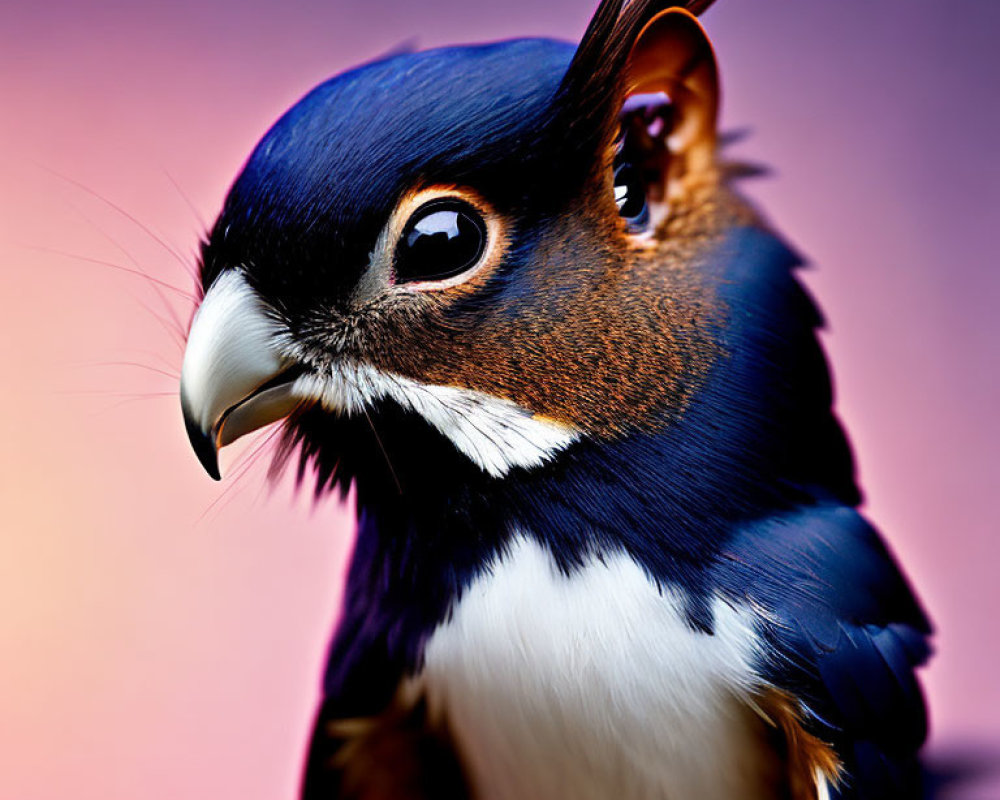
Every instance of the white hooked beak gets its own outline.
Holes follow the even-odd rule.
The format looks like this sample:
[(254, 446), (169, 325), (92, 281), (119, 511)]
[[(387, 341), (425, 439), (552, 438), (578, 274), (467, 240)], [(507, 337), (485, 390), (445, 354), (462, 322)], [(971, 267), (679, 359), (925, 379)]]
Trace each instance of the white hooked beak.
[(194, 451), (210, 476), (219, 481), (218, 450), (242, 436), (290, 414), (302, 401), (293, 394), (293, 383), (304, 369), (281, 351), (283, 327), (272, 317), (266, 304), (248, 284), (241, 273), (235, 270), (222, 273), (210, 287), (195, 315), (190, 329), (181, 372), (180, 394), (186, 429)]

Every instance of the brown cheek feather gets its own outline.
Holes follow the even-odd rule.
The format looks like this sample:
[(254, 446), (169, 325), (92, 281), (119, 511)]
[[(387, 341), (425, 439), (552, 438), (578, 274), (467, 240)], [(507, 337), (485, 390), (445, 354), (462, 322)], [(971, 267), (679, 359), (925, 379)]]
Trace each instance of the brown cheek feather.
[(649, 243), (641, 243), (624, 231), (609, 191), (594, 192), (609, 199), (601, 208), (581, 207), (555, 221), (538, 246), (526, 280), (533, 289), (518, 307), (476, 307), (475, 313), (460, 317), (450, 314), (449, 290), (414, 299), (410, 313), (397, 316), (391, 336), (392, 348), (371, 348), (366, 355), (376, 366), (423, 382), (473, 389), (513, 401), (540, 416), (567, 423), (595, 436), (611, 436), (628, 430), (657, 428), (676, 420), (723, 352), (713, 331), (727, 312), (696, 266), (699, 258), (729, 227), (756, 221), (748, 207), (713, 180), (692, 188), (688, 202), (680, 204)]

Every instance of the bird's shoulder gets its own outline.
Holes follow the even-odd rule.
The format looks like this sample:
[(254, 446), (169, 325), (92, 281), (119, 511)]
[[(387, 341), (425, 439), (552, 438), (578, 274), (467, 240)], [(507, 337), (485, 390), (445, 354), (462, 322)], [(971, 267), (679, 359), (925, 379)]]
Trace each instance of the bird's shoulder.
[(842, 765), (841, 797), (913, 797), (920, 775), (916, 754), (926, 735), (926, 711), (915, 670), (929, 658), (931, 625), (879, 533), (856, 509), (838, 504), (819, 505), (773, 516), (741, 527), (721, 551), (715, 578), (731, 597), (752, 602), (761, 610), (761, 627), (767, 644), (759, 669), (762, 677), (795, 701), (807, 732), (834, 746)]

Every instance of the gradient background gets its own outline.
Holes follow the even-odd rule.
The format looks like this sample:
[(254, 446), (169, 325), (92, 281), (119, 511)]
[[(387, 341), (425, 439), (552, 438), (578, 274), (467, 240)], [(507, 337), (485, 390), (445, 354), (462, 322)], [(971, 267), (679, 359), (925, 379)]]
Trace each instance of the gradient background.
[[(224, 484), (208, 480), (187, 447), (175, 393), (182, 348), (173, 315), (186, 325), (191, 306), (182, 296), (102, 262), (145, 273), (188, 291), (197, 239), (252, 145), (278, 114), (319, 80), (414, 36), (422, 46), (529, 34), (579, 38), (594, 0), (288, 2), (232, 0), (145, 5), (113, 0), (49, 2), (0, 6), (0, 561), (0, 799), (289, 799), (294, 793), (350, 540), (349, 517), (331, 500), (313, 508), (284, 485), (268, 490), (252, 442), (226, 452)], [(832, 322), (825, 342), (835, 365), (839, 410), (853, 435), (870, 515), (889, 536), (939, 626), (938, 656), (925, 674), (933, 715), (932, 751), (940, 760), (974, 752), (994, 760), (1000, 738), (998, 497), (1000, 290), (996, 237), (1000, 222), (1000, 68), (995, 54), (1000, 4), (987, 0), (720, 1), (704, 18), (723, 62), (726, 126), (753, 128), (736, 153), (774, 166), (772, 175), (745, 187), (819, 268), (807, 277)], [(965, 798), (1000, 798), (1000, 782), (983, 780), (960, 793)]]

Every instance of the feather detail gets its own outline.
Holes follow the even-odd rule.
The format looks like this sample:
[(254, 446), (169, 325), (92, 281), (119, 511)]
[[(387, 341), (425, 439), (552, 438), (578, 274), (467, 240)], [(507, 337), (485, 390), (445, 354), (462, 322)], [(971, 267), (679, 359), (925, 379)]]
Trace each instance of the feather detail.
[(784, 758), (784, 779), (789, 797), (795, 800), (824, 800), (829, 797), (829, 786), (837, 788), (842, 770), (842, 765), (832, 746), (807, 731), (802, 722), (803, 715), (798, 702), (788, 693), (772, 687), (764, 692), (755, 699), (755, 704), (764, 720), (774, 728), (777, 749)]
[(424, 699), (401, 690), (386, 710), (378, 716), (337, 719), (329, 717), (329, 709), (325, 706), (317, 722), (302, 795), (303, 800), (401, 800), (466, 800), (468, 794), (462, 772), (454, 753), (446, 727), (441, 720), (431, 722)]

